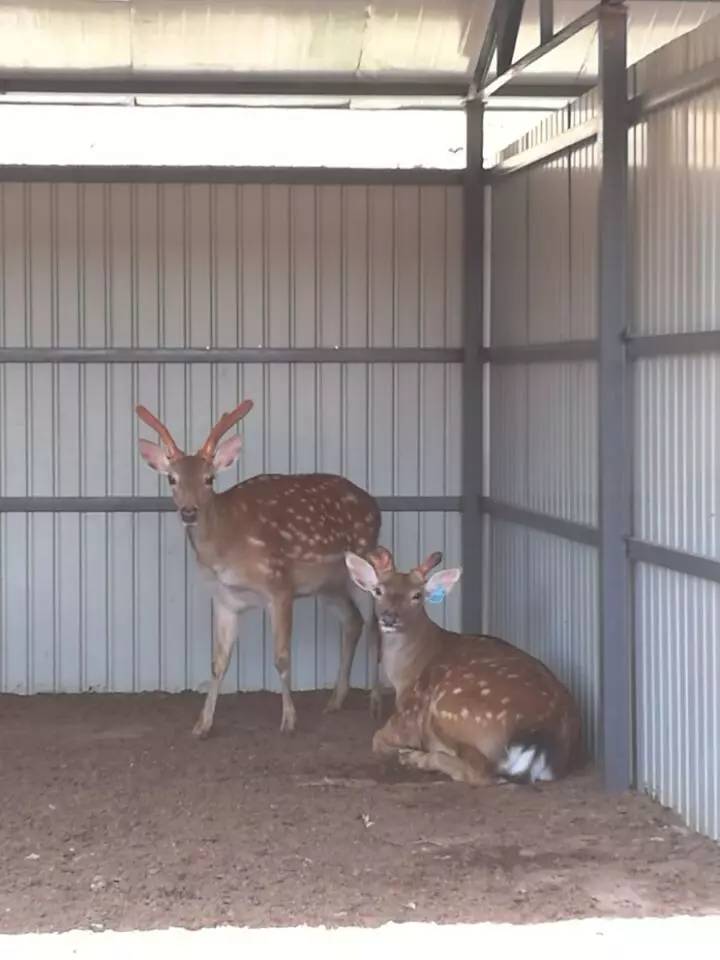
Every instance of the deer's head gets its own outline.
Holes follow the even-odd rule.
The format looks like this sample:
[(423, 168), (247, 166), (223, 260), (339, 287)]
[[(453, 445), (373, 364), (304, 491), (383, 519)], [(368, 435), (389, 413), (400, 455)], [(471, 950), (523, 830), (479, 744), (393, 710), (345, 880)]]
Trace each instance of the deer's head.
[(161, 439), (159, 444), (143, 439), (139, 439), (139, 449), (142, 457), (152, 469), (168, 477), (172, 495), (182, 521), (187, 527), (197, 523), (198, 511), (213, 497), (213, 483), (216, 473), (232, 466), (238, 458), (242, 442), (239, 435), (235, 435), (220, 443), (221, 437), (253, 408), (252, 400), (245, 400), (232, 412), (223, 414), (210, 432), (206, 440), (195, 454), (187, 454), (179, 448), (166, 426), (143, 406), (136, 406), (136, 412), (139, 418), (158, 433)]
[(410, 632), (419, 621), (426, 616), (424, 605), (426, 601), (433, 603), (441, 602), (459, 580), (462, 571), (458, 568), (443, 569), (430, 575), (431, 571), (442, 561), (442, 553), (434, 552), (409, 572), (405, 573), (396, 571), (392, 555), (386, 548), (378, 547), (364, 559), (353, 553), (346, 553), (346, 564), (353, 582), (359, 587), (372, 595), (380, 628), (386, 634)]

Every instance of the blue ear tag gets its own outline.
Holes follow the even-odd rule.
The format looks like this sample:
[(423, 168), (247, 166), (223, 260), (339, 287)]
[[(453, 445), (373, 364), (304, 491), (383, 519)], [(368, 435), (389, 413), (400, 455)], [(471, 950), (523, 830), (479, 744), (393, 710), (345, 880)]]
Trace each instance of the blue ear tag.
[(446, 594), (445, 589), (441, 586), (437, 586), (427, 597), (427, 602), (434, 604), (442, 603), (445, 598)]

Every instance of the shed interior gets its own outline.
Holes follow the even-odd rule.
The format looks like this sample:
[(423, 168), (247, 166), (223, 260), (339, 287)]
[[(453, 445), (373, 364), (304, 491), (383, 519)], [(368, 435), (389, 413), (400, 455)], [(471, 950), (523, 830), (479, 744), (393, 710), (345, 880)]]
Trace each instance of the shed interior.
[[(0, 886), (10, 906), (0, 928), (285, 922), (372, 923), (415, 915), (441, 921), (709, 911), (720, 890), (687, 879), (717, 873), (720, 832), (720, 587), (717, 424), (720, 342), (716, 259), (720, 171), (720, 26), (714, 3), (446, 0), (314, 0), (310, 2), (24, 1), (0, 5), (0, 112), (18, 135), (0, 149), (0, 714), (14, 741), (0, 775), (14, 767), (4, 847), (18, 862), (50, 861), (45, 879), (5, 871)], [(188, 449), (197, 445), (221, 411), (252, 397), (240, 466), (219, 478), (221, 489), (255, 473), (331, 471), (345, 475), (377, 496), (383, 512), (382, 539), (405, 569), (436, 548), (464, 570), (462, 586), (434, 615), (449, 628), (498, 634), (541, 658), (568, 684), (582, 705), (586, 743), (605, 792), (590, 772), (535, 795), (509, 787), (501, 824), (492, 797), (474, 799), (457, 786), (377, 769), (370, 754), (371, 723), (359, 695), (344, 715), (323, 719), (315, 692), (334, 684), (340, 648), (335, 616), (314, 598), (295, 604), (292, 681), (308, 718), (293, 742), (276, 740), (273, 692), (278, 690), (266, 617), (248, 612), (226, 681), (218, 713), (219, 735), (205, 745), (189, 743), (190, 718), (210, 673), (211, 607), (165, 489), (139, 462), (135, 403), (154, 409)], [(416, 112), (420, 122), (438, 110), (462, 112), (465, 136), (441, 166), (403, 159), (394, 165), (312, 165), (264, 165), (201, 159), (212, 136), (231, 138), (236, 111), (274, 110), (279, 141), (290, 110)], [(176, 136), (144, 161), (141, 136), (116, 163), (86, 147), (43, 147), (31, 111), (88, 107), (132, 113), (128, 130), (161, 105), (181, 112)], [(227, 112), (197, 154), (167, 162), (195, 109)], [(215, 847), (242, 811), (245, 854)], [(368, 650), (361, 644), (353, 668), (353, 687), (369, 685)], [(201, 823), (205, 861), (194, 864)], [(448, 809), (464, 829), (447, 831)], [(172, 853), (153, 853), (154, 834)], [(37, 795), (54, 799), (27, 813)]]

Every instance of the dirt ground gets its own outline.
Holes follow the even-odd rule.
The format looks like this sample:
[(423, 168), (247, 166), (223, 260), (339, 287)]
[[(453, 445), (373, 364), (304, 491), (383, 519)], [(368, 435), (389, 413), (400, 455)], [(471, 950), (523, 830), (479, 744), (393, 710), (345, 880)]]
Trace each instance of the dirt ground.
[(279, 734), (280, 700), (269, 694), (221, 697), (214, 737), (199, 744), (189, 734), (202, 699), (192, 696), (0, 697), (0, 933), (63, 930), (78, 928), (127, 930), (175, 926), (325, 924), (377, 925), (390, 920), (451, 922), (506, 921), (517, 923), (581, 917), (704, 914), (720, 912), (720, 847), (686, 830), (674, 816), (643, 796), (607, 797), (600, 792), (592, 773), (538, 788), (515, 786), (475, 789), (383, 764), (369, 753), (372, 725), (363, 695), (355, 694), (341, 715), (322, 715), (327, 693), (297, 695), (300, 729), (291, 739)]

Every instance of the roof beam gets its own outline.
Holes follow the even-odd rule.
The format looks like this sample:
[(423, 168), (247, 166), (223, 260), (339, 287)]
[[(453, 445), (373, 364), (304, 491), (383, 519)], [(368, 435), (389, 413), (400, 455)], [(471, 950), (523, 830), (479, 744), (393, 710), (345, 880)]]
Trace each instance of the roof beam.
[(499, 28), (497, 44), (497, 61), (498, 73), (503, 73), (509, 69), (513, 62), (519, 29), (521, 23), (525, 0), (507, 0), (503, 7), (503, 18), (501, 27)]
[(192, 72), (125, 72), (99, 70), (75, 71), (58, 70), (54, 71), (19, 70), (0, 72), (0, 92), (11, 93), (117, 94), (134, 95), (207, 95), (310, 96), (465, 97), (467, 90), (466, 80), (458, 74), (396, 74), (392, 76), (360, 76), (349, 74), (312, 74), (301, 72), (272, 73)]

